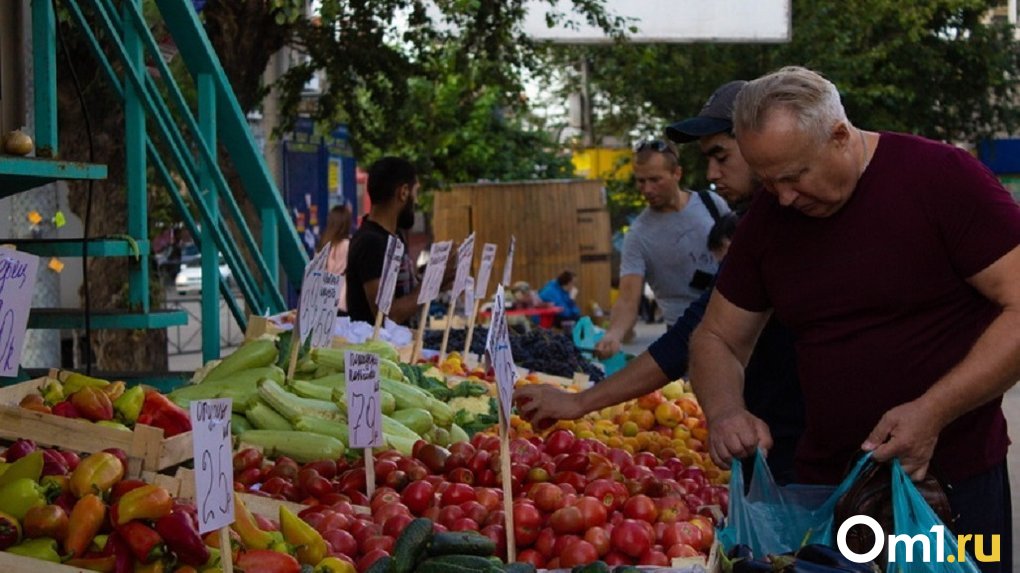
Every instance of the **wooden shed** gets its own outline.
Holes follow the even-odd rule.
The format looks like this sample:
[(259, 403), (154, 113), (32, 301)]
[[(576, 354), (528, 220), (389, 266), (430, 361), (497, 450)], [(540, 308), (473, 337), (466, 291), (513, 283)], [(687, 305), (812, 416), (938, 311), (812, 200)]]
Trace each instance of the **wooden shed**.
[(433, 223), (435, 239), (459, 241), (475, 231), (475, 269), (484, 243), (489, 242), (499, 245), (493, 277), (490, 281), (490, 295), (502, 273), (503, 263), (511, 235), (517, 236), (512, 281), (526, 280), (536, 290), (565, 269), (572, 269), (579, 274), (577, 300), (583, 314), (591, 314), (593, 302), (608, 312), (611, 286), (611, 232), (604, 187), (602, 181), (577, 179), (455, 185), (451, 190), (435, 192), (434, 198)]

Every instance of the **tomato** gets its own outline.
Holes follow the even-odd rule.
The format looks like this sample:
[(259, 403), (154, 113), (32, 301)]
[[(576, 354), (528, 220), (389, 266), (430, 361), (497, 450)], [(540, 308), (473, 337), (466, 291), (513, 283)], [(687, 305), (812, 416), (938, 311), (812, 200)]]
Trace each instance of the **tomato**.
[(664, 497), (654, 500), (658, 508), (658, 521), (664, 523), (674, 523), (688, 520), (690, 516), (690, 510), (680, 497)]
[(366, 571), (374, 562), (383, 557), (388, 556), (388, 552), (378, 549), (365, 553), (356, 563), (358, 571)]
[[(487, 434), (482, 434), (482, 438), (476, 448), (480, 450), (486, 450), (490, 452), (497, 452), (500, 448), (500, 441), (498, 436)], [(476, 434), (477, 437), (480, 434)]]
[(611, 534), (611, 545), (612, 549), (621, 553), (634, 557), (638, 557), (642, 555), (650, 549), (652, 544), (651, 534), (642, 522), (631, 519), (626, 519), (614, 527)]
[(600, 558), (605, 555), (610, 551), (610, 534), (602, 527), (595, 526), (586, 530), (584, 536), (584, 540), (591, 544), (596, 550)]
[(329, 509), (320, 525), (319, 533), (335, 530), (347, 530), (349, 527), (352, 520), (351, 516)]
[(448, 472), (447, 477), (451, 482), (456, 483), (471, 485), (475, 483), (475, 475), (471, 470), (465, 467), (460, 467), (452, 469)]
[(466, 468), (467, 463), (470, 458), (464, 456), (458, 453), (454, 453), (447, 457), (443, 467), (443, 472), (449, 473), (458, 468)]
[(517, 562), (525, 563), (529, 563), (537, 569), (543, 569), (546, 565), (546, 561), (542, 554), (534, 549), (526, 549), (517, 555)]
[(586, 529), (604, 525), (607, 521), (608, 517), (608, 513), (604, 504), (594, 497), (584, 496), (577, 500), (574, 506), (581, 511), (584, 527)]
[(630, 557), (615, 551), (611, 551), (605, 555), (602, 560), (608, 565), (612, 566), (625, 565), (629, 565), (633, 563)]
[[(485, 469), (476, 476), (475, 480), (478, 485), (490, 487), (500, 485), (497, 473), (491, 469)], [(521, 480), (513, 476), (512, 483), (519, 483)]]
[(316, 475), (305, 482), (304, 486), (305, 492), (309, 495), (317, 499), (321, 499), (325, 496), (333, 493), (332, 489), (333, 487), (331, 481), (320, 475)]
[(454, 505), (450, 505), (441, 508), (438, 517), (438, 521), (447, 527), (452, 529), (453, 523), (464, 517), (464, 511), (458, 506)]
[(553, 482), (572, 485), (575, 491), (583, 491), (587, 484), (586, 479), (581, 475), (572, 471), (564, 471), (558, 472), (553, 476)]
[(562, 560), (562, 555), (568, 548), (581, 540), (581, 536), (570, 534), (558, 536), (553, 545), (553, 554), (559, 556)]
[(352, 535), (348, 532), (341, 529), (330, 529), (321, 534), (331, 547), (334, 552), (341, 553), (348, 555), (357, 555), (358, 549), (358, 544)]
[(544, 467), (531, 467), (526, 476), (526, 481), (530, 483), (548, 482), (551, 478), (550, 474)]
[(711, 522), (706, 518), (699, 515), (691, 518), (689, 523), (693, 524), (701, 530), (702, 534), (702, 541), (700, 546), (694, 545), (695, 548), (701, 551), (707, 551), (713, 545), (715, 538), (715, 531)]
[(466, 517), (463, 517), (452, 522), (449, 526), (451, 531), (479, 531), (479, 524), (474, 520)]
[(385, 487), (377, 489), (372, 496), (370, 504), (370, 508), (373, 515), (379, 510), (385, 506), (391, 505), (399, 503), (401, 499), (399, 494), (391, 488)]
[(290, 482), (286, 478), (279, 476), (274, 476), (263, 483), (260, 491), (264, 492), (271, 495), (280, 494), (285, 486), (290, 485)]
[(396, 538), (399, 537), (402, 532), (413, 519), (413, 517), (404, 513), (401, 513), (393, 516), (386, 520), (383, 526), (382, 534)]
[(469, 485), (462, 483), (453, 483), (443, 492), (440, 503), (442, 506), (455, 505), (459, 505), (468, 501), (472, 501), (476, 499), (474, 488)]
[(627, 499), (623, 507), (623, 511), (625, 516), (630, 519), (641, 520), (650, 523), (654, 522), (658, 516), (658, 509), (654, 501), (646, 495), (640, 494)]
[(537, 483), (532, 486), (528, 493), (528, 498), (533, 500), (537, 508), (544, 512), (553, 512), (565, 506), (563, 490), (555, 484), (547, 483)]
[(420, 449), (431, 442), (420, 439), (416, 440), (412, 447), (412, 455), (416, 460)]
[(613, 511), (622, 507), (625, 500), (618, 498), (615, 483), (608, 479), (597, 479), (587, 484), (584, 491), (585, 495), (596, 499), (606, 507), (607, 511)]
[(665, 567), (670, 565), (670, 560), (663, 552), (655, 550), (651, 550), (640, 556), (638, 561), (640, 565)]
[(523, 503), (519, 501), (514, 501), (513, 508), (514, 536), (518, 544), (522, 547), (526, 547), (534, 543), (538, 536), (542, 523), (542, 518), (541, 514), (537, 508), (529, 503)]
[(367, 481), (365, 471), (363, 467), (358, 467), (346, 471), (341, 475), (339, 480), (340, 484), (338, 492), (350, 494), (355, 491), (364, 492), (366, 488)]
[(476, 500), (490, 512), (496, 511), (502, 507), (502, 503), (501, 490), (491, 488), (477, 487), (475, 489)]
[(597, 561), (599, 556), (597, 551), (593, 545), (587, 541), (581, 540), (568, 547), (560, 556), (560, 563), (561, 567), (572, 567)]
[(505, 513), (502, 509), (491, 512), (483, 523), (481, 524), (482, 526), (495, 525), (501, 525), (505, 526), (506, 519), (505, 518)]
[(490, 464), (493, 458), (492, 454), (486, 450), (478, 450), (468, 461), (466, 467), (471, 470), (475, 475), (485, 470), (490, 468)]
[(433, 504), (435, 495), (435, 488), (431, 483), (421, 480), (413, 482), (406, 487), (401, 494), (401, 502), (415, 515), (420, 516), (427, 508)]
[(565, 471), (570, 472), (586, 472), (589, 466), (588, 454), (575, 453), (577, 454), (569, 454), (557, 462), (556, 467), (557, 472), (561, 472)]
[(633, 465), (633, 459), (630, 453), (625, 450), (618, 448), (611, 448), (605, 455), (613, 464), (621, 469), (621, 470), (629, 466)]
[(554, 456), (559, 454), (568, 453), (575, 441), (575, 436), (572, 431), (560, 429), (553, 432), (545, 439), (545, 452)]
[(442, 473), (446, 466), (447, 459), (451, 455), (449, 451), (442, 447), (434, 444), (424, 444), (413, 457), (421, 462), (433, 473)]
[(257, 469), (261, 467), (263, 460), (263, 456), (261, 452), (254, 448), (244, 448), (234, 454), (232, 462), (235, 474), (240, 473), (246, 470), (253, 468)]
[(555, 511), (550, 517), (549, 523), (553, 530), (558, 534), (578, 533), (584, 531), (584, 521), (581, 511), (576, 507), (564, 507)]
[(337, 476), (337, 465), (335, 460), (326, 459), (324, 460), (319, 460), (307, 463), (304, 466), (305, 469), (313, 469), (319, 473), (323, 477), (330, 480)]
[[(477, 451), (475, 446), (470, 442), (464, 441), (451, 444), (449, 450), (451, 454), (460, 455), (465, 459), (470, 459), (474, 454)], [(481, 435), (476, 434), (476, 437)]]
[(699, 553), (695, 548), (690, 545), (684, 544), (677, 544), (670, 547), (666, 553), (667, 557), (672, 558), (700, 557)]
[(535, 549), (546, 559), (552, 558), (554, 548), (554, 544), (557, 538), (555, 533), (551, 527), (545, 527), (540, 532), (534, 544)]
[(381, 549), (391, 555), (395, 542), (394, 538), (386, 535), (375, 535), (365, 539), (359, 546), (361, 552), (367, 554), (374, 550)]
[(669, 547), (679, 544), (686, 544), (696, 548), (701, 546), (703, 535), (700, 529), (695, 525), (689, 522), (679, 522), (667, 525), (662, 535), (659, 539), (664, 547)]
[(506, 529), (501, 525), (489, 525), (481, 529), (480, 533), (493, 541), (496, 546), (496, 555), (501, 557), (505, 562), (506, 556), (507, 546)]
[(462, 503), (459, 507), (463, 510), (465, 516), (473, 520), (479, 524), (483, 523), (487, 517), (489, 512), (482, 504), (474, 500), (473, 500)]
[(541, 460), (541, 454), (538, 448), (530, 442), (521, 438), (516, 438), (510, 442), (509, 449), (512, 462), (523, 464), (530, 467), (534, 466)]
[(649, 452), (641, 452), (634, 455), (633, 460), (634, 464), (650, 468), (654, 468), (660, 465), (659, 460), (655, 455)]
[(402, 491), (403, 489), (410, 481), (407, 473), (400, 470), (394, 470), (389, 473), (383, 481), (386, 487), (390, 487), (398, 491)]

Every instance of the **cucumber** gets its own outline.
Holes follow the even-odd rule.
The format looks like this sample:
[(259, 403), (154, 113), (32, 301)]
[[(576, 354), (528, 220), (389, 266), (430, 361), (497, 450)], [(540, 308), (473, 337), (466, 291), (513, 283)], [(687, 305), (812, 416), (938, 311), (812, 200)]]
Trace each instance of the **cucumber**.
[(364, 573), (393, 573), (393, 558), (389, 556), (383, 556), (377, 560), (370, 566), (366, 569)]
[(530, 563), (524, 562), (507, 563), (504, 567), (504, 573), (536, 573), (536, 567)]
[(572, 568), (571, 573), (610, 573), (610, 567), (603, 561), (599, 560), (591, 563), (576, 566)]
[(414, 570), (415, 566), (425, 551), (433, 537), (433, 522), (426, 518), (417, 518), (408, 524), (395, 543), (392, 555), (394, 573), (409, 573)]
[(446, 555), (439, 557), (434, 557), (421, 562), (416, 569), (416, 573), (492, 573), (493, 565), (491, 561), (485, 557), (474, 555)]
[(613, 573), (641, 573), (640, 569), (632, 565), (620, 565), (613, 568)]
[(458, 555), (488, 557), (494, 555), (496, 547), (494, 542), (487, 537), (474, 532), (442, 532), (434, 535), (427, 553), (431, 556), (454, 556)]

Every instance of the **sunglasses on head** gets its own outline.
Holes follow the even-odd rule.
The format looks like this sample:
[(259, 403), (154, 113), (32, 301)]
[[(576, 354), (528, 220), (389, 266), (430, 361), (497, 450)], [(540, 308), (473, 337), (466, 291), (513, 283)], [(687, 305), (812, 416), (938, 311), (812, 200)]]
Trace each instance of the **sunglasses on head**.
[(647, 150), (651, 150), (660, 153), (668, 153), (676, 156), (676, 153), (670, 145), (664, 141), (656, 139), (657, 140), (648, 140), (640, 142), (635, 148), (635, 152), (639, 153)]

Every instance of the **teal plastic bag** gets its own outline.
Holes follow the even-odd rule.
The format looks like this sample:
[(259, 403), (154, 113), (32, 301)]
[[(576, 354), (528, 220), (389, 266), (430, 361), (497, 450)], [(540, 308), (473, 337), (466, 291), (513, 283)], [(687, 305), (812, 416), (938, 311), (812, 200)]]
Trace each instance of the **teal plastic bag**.
[(816, 543), (835, 546), (833, 530), (834, 509), (838, 500), (850, 487), (870, 461), (870, 455), (861, 458), (841, 484), (835, 487), (794, 484), (780, 487), (775, 482), (762, 454), (758, 451), (753, 459), (753, 469), (750, 486), (746, 492), (741, 462), (734, 459), (731, 468), (729, 511), (725, 525), (718, 533), (718, 538), (725, 549), (737, 544), (748, 545), (756, 555), (776, 554), (795, 550), (805, 544)]
[[(895, 544), (895, 561), (890, 559), (887, 571), (891, 573), (981, 573), (972, 555), (969, 551), (962, 560), (955, 537), (941, 521), (918, 491), (902, 468), (898, 459), (893, 459), (892, 464), (892, 494), (895, 535), (900, 538)], [(911, 555), (907, 555), (906, 537), (913, 538)], [(923, 554), (924, 543), (921, 538), (927, 539), (928, 557)], [(883, 551), (888, 556), (890, 547), (886, 546)], [(977, 547), (986, 547), (984, 543)]]

